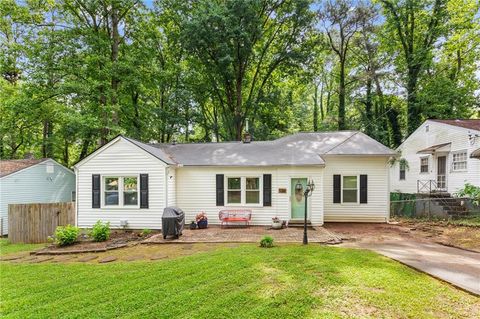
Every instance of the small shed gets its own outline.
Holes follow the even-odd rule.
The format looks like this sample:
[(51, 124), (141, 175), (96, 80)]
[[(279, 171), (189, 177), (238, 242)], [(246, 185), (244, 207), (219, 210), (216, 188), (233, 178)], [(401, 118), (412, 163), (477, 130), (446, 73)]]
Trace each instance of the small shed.
[(14, 204), (45, 203), (70, 202), (75, 200), (75, 175), (73, 171), (65, 167), (52, 159), (47, 158), (43, 159), (2, 160), (0, 160), (0, 235), (6, 235), (8, 232), (8, 204)]

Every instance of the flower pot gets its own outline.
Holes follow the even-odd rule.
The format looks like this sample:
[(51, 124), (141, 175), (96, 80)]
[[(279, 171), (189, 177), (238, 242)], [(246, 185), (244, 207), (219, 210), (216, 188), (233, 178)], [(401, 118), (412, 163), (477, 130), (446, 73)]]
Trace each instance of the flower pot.
[(192, 221), (190, 224), (189, 228), (192, 230), (196, 229), (197, 228), (197, 224), (196, 223)]
[(200, 229), (204, 229), (208, 227), (208, 220), (200, 220), (202, 221), (198, 221), (197, 224), (198, 228)]
[(281, 229), (282, 227), (282, 221), (280, 220), (276, 221), (272, 221), (272, 228), (275, 229)]

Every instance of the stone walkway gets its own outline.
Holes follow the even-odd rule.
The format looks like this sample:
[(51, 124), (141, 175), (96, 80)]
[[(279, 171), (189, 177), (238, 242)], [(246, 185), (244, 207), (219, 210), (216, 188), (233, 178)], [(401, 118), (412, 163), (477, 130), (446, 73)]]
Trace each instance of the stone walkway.
[[(162, 234), (154, 235), (141, 243), (146, 244), (187, 243), (257, 243), (266, 235), (273, 237), (275, 243), (301, 243), (303, 239), (303, 228), (292, 227), (276, 230), (264, 226), (234, 227), (221, 228), (218, 226), (210, 226), (206, 229), (197, 229), (195, 230), (185, 229), (179, 239), (168, 238), (164, 240)], [(308, 239), (310, 243), (314, 243), (335, 244), (341, 242), (341, 239), (333, 233), (322, 227), (308, 228)]]

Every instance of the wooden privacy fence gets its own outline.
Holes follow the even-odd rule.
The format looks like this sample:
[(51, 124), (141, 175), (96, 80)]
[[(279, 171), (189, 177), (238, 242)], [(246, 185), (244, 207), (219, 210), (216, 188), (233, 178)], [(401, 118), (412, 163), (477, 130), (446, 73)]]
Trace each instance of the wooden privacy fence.
[(75, 203), (71, 202), (65, 203), (46, 203), (24, 204), (9, 204), (8, 209), (8, 238), (11, 243), (43, 243), (47, 241), (48, 236), (53, 235), (57, 226), (70, 224), (75, 225)]

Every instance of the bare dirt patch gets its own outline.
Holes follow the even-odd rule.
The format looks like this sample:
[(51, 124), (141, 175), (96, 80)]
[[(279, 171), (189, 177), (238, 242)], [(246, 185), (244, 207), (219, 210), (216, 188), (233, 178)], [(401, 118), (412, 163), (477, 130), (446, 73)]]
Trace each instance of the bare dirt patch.
[(480, 252), (480, 227), (470, 227), (453, 225), (443, 222), (432, 222), (409, 220), (401, 220), (393, 224), (346, 223), (327, 223), (324, 227), (340, 236), (347, 246), (356, 242), (374, 242), (378, 243), (398, 239), (411, 239), (438, 243), (449, 246), (472, 250)]

